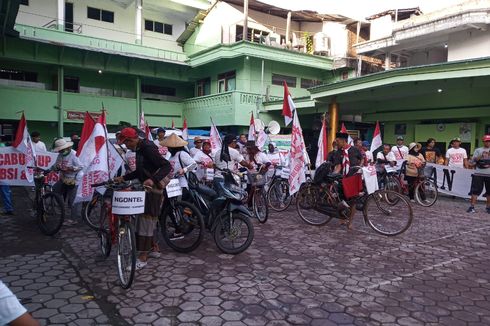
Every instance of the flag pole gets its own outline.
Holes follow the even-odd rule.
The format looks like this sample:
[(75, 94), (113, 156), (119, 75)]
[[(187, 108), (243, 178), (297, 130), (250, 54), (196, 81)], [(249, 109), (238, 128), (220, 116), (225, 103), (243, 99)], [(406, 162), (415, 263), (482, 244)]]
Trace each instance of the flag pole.
[(103, 126), (106, 142), (106, 159), (107, 163), (108, 179), (110, 179), (110, 166), (109, 153), (109, 149), (107, 143), (110, 143), (108, 139), (107, 127), (106, 118), (106, 111), (103, 102), (101, 102), (102, 108), (102, 113), (104, 116), (104, 122), (105, 124)]

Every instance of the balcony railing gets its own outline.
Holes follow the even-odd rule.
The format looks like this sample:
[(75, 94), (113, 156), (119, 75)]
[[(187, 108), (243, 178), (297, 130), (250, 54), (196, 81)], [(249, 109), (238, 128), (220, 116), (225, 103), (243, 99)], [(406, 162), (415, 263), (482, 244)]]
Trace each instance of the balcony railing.
[(175, 63), (184, 64), (187, 59), (186, 54), (157, 48), (99, 38), (48, 28), (38, 27), (20, 24), (16, 24), (15, 28), (20, 34), (20, 38), (32, 39), (45, 42), (59, 43), (74, 47), (94, 50), (114, 54), (161, 60)]

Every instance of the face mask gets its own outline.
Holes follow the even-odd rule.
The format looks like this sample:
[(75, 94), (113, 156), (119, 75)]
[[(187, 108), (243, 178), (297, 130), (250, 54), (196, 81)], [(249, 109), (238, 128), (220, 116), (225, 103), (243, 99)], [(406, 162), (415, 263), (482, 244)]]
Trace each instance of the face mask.
[(62, 155), (65, 156), (69, 155), (71, 151), (70, 149), (65, 149), (67, 150), (63, 150)]

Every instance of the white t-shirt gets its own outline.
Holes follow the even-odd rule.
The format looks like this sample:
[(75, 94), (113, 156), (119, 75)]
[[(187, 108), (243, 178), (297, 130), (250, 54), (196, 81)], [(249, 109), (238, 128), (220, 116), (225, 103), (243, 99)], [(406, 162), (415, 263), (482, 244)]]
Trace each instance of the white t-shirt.
[(68, 168), (74, 168), (77, 170), (75, 171), (61, 171), (59, 176), (63, 179), (76, 179), (78, 172), (82, 169), (82, 165), (74, 150), (71, 150), (69, 154), (65, 156), (62, 155), (62, 153), (59, 154), (56, 163), (55, 167), (59, 168), (62, 170), (64, 170)]
[(446, 153), (446, 157), (448, 160), (448, 166), (451, 167), (457, 167), (464, 168), (464, 159), (467, 159), (467, 154), (465, 149), (463, 148), (454, 149), (456, 148), (449, 148)]
[(409, 151), (407, 146), (401, 145), (403, 146), (398, 147), (398, 145), (396, 145), (392, 147), (391, 151), (394, 155), (397, 165), (396, 164), (397, 169), (400, 169), (403, 163), (406, 159)]
[(365, 153), (367, 161), (372, 163), (373, 161), (373, 153), (371, 151), (367, 150), (366, 152), (365, 150)]
[[(216, 166), (221, 169), (228, 169), (233, 171), (240, 162), (244, 161), (244, 159), (243, 155), (241, 155), (239, 151), (233, 148), (229, 147), (229, 152), (231, 160), (230, 162), (221, 161), (220, 157), (221, 155), (221, 151), (216, 152), (214, 157), (214, 161)], [(219, 170), (215, 170), (215, 176), (222, 176), (221, 172)]]
[(390, 161), (391, 162), (395, 162), (396, 160), (396, 158), (393, 152), (389, 152), (386, 156), (386, 159), (383, 152), (378, 152), (377, 155), (377, 159), (386, 160)]
[(157, 145), (160, 155), (162, 155), (162, 157), (168, 160), (169, 160), (171, 156), (170, 152), (169, 152), (167, 147), (160, 145), (160, 141), (157, 139), (155, 140), (154, 141), (155, 145)]
[(195, 147), (194, 147), (189, 150), (190, 156), (194, 158), (195, 157), (197, 153), (202, 152), (202, 150)]
[(6, 325), (10, 323), (14, 320), (18, 318), (22, 315), (28, 311), (22, 306), (22, 305), (17, 298), (7, 287), (0, 279), (0, 325)]
[(254, 170), (256, 171), (259, 165), (263, 165), (271, 162), (265, 153), (261, 152), (260, 152), (255, 155), (255, 160), (249, 157), (248, 153), (245, 158), (246, 158), (246, 161), (252, 163), (254, 166)]
[(202, 151), (199, 150), (193, 158), (198, 165), (197, 164), (196, 174), (199, 180), (205, 180), (207, 168), (213, 170), (212, 168), (208, 168), (205, 166), (213, 162), (213, 160), (211, 154), (206, 154)]
[(41, 141), (36, 142), (38, 143), (32, 142), (32, 143), (35, 153), (46, 152), (47, 150), (45, 143)]
[(270, 170), (275, 170), (273, 169), (277, 166), (284, 166), (283, 158), (279, 152), (275, 152), (273, 153), (266, 153), (267, 157), (271, 163)]
[[(172, 168), (171, 175), (175, 175), (180, 169), (186, 169), (190, 171), (194, 170), (196, 166), (195, 160), (185, 151), (181, 151), (172, 156), (169, 160)], [(178, 177), (181, 188), (187, 188), (188, 186), (187, 180), (185, 176)], [(182, 166), (181, 164), (182, 161)]]

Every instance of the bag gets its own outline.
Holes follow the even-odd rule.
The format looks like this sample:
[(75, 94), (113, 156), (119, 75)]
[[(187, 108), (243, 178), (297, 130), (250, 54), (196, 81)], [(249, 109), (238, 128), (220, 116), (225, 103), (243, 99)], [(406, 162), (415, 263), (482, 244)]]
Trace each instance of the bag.
[(362, 190), (363, 186), (362, 182), (362, 178), (361, 174), (357, 173), (351, 176), (345, 177), (342, 180), (342, 187), (345, 199), (350, 199), (359, 195), (359, 194)]
[(313, 181), (314, 184), (320, 184), (326, 181), (327, 180), (327, 176), (331, 173), (332, 169), (332, 166), (330, 162), (327, 161), (323, 163), (315, 170)]

